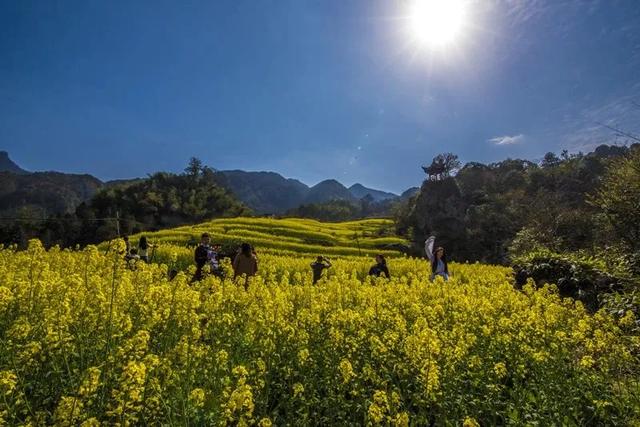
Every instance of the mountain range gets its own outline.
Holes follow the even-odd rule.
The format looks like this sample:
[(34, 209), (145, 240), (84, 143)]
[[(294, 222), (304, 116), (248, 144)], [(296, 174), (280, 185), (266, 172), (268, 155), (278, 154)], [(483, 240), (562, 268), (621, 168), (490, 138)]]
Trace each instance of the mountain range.
[[(370, 200), (376, 202), (399, 198), (405, 198), (415, 194), (417, 188), (409, 189), (400, 196), (392, 193), (366, 187), (358, 183), (348, 188), (336, 180), (328, 179), (313, 186), (309, 186), (295, 179), (286, 178), (276, 172), (252, 172), (240, 170), (216, 171), (219, 183), (230, 191), (242, 202), (258, 214), (280, 214), (304, 204), (314, 204), (327, 202), (333, 200), (347, 200), (355, 203), (366, 197)], [(56, 172), (28, 172), (12, 161), (6, 151), (0, 151), (0, 213), (6, 214), (22, 207), (36, 208), (44, 213), (72, 213), (80, 203), (88, 200), (102, 188), (124, 184), (132, 180), (102, 181), (92, 175), (84, 174), (71, 174)]]
[(281, 213), (304, 204), (321, 203), (333, 200), (345, 200), (355, 202), (369, 195), (375, 202), (398, 198), (396, 194), (368, 188), (360, 184), (355, 184), (348, 188), (336, 180), (331, 179), (323, 181), (311, 187), (297, 180), (284, 177), (274, 172), (250, 172), (239, 170), (217, 172), (223, 185), (257, 213), (263, 214), (270, 213)]

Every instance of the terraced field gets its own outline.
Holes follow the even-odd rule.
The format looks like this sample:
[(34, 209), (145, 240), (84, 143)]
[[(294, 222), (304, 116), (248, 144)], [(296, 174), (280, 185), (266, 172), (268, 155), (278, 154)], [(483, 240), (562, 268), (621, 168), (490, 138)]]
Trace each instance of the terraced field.
[[(395, 236), (393, 222), (386, 219), (371, 219), (339, 223), (327, 223), (306, 219), (236, 218), (230, 219), (219, 219), (195, 225), (148, 233), (144, 233), (152, 244), (156, 245), (153, 255), (153, 261), (176, 265), (180, 270), (192, 263), (193, 247), (197, 245), (202, 233), (207, 232), (212, 235), (212, 242), (221, 244), (224, 252), (231, 253), (243, 242), (247, 242), (256, 248), (259, 255), (299, 256), (305, 259), (321, 255), (332, 257), (372, 257), (376, 254), (383, 254), (388, 257), (396, 257), (402, 255), (398, 248), (407, 242)], [(131, 245), (136, 245), (141, 235), (130, 236)]]

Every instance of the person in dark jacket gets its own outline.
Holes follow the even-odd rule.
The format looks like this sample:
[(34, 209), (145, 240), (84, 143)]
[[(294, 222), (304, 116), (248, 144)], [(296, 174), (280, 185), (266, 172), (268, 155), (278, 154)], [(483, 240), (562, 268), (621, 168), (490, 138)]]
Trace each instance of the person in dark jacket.
[(147, 236), (141, 236), (139, 240), (138, 247), (138, 254), (143, 261), (147, 263), (151, 262), (150, 261), (149, 253), (149, 249), (153, 247), (155, 245), (151, 245), (148, 241), (146, 237)]
[(128, 236), (124, 235), (126, 236), (123, 236), (123, 239), (125, 243), (125, 257), (129, 255), (131, 251), (131, 247), (130, 242)]
[(383, 274), (388, 278), (390, 278), (390, 274), (387, 266), (385, 257), (380, 254), (375, 257), (376, 264), (369, 269), (369, 275), (379, 277)]
[(446, 281), (448, 280), (449, 276), (447, 259), (446, 258), (446, 253), (443, 247), (438, 247), (434, 253), (433, 249), (435, 240), (435, 236), (430, 236), (425, 242), (425, 252), (430, 261), (432, 273), (431, 278), (432, 281), (436, 276), (441, 276)]
[(316, 261), (310, 264), (313, 274), (313, 284), (315, 284), (319, 281), (322, 276), (323, 270), (330, 268), (332, 265), (328, 259), (322, 256), (318, 256)]
[(207, 262), (209, 258), (210, 246), (210, 235), (207, 233), (203, 233), (201, 236), (201, 240), (200, 244), (196, 248), (194, 254), (194, 259), (196, 266), (196, 271), (193, 278), (193, 281), (200, 281), (203, 277), (203, 269)]

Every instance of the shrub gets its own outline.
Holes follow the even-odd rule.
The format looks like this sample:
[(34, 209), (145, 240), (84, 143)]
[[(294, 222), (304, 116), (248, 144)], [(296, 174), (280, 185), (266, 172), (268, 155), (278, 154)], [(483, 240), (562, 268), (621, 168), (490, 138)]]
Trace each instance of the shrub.
[(634, 281), (628, 272), (619, 264), (608, 263), (601, 259), (577, 253), (573, 254), (560, 254), (544, 249), (536, 249), (512, 260), (517, 286), (522, 287), (530, 277), (538, 287), (547, 284), (557, 284), (561, 296), (570, 297), (582, 301), (590, 310), (595, 311), (600, 307), (599, 296), (609, 293), (622, 291)]

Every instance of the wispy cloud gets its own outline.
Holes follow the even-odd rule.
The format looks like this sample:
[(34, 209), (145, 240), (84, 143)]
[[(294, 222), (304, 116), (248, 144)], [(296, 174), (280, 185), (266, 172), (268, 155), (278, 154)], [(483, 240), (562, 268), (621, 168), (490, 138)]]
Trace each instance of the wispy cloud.
[(600, 9), (603, 0), (499, 0), (493, 4), (501, 8), (506, 14), (512, 28), (512, 37), (518, 39), (520, 43), (527, 42), (530, 29), (524, 28), (531, 25), (539, 26), (544, 23), (544, 19), (553, 18), (557, 24), (550, 27), (546, 27), (546, 31), (552, 31), (555, 36), (562, 38), (567, 37), (577, 23), (577, 18), (585, 13), (592, 15)]
[[(612, 98), (606, 102), (585, 108), (577, 114), (567, 115), (563, 121), (564, 128), (563, 145), (571, 151), (590, 150), (601, 144), (626, 144), (636, 141), (627, 135), (640, 136), (640, 83), (637, 83), (628, 89), (628, 93), (622, 96)], [(617, 132), (612, 129), (618, 129), (623, 132)]]
[(603, 0), (564, 0), (560, 1), (556, 0), (503, 0), (497, 3), (501, 6), (505, 7), (508, 15), (511, 19), (514, 25), (520, 25), (529, 21), (535, 20), (546, 15), (557, 13), (558, 11), (578, 13), (582, 13), (586, 10), (590, 14), (594, 13), (603, 5)]
[(519, 134), (510, 136), (508, 135), (495, 137), (488, 140), (488, 142), (493, 144), (502, 146), (503, 145), (511, 145), (521, 143), (524, 139), (524, 134)]
[(545, 13), (553, 6), (553, 2), (542, 0), (506, 0), (507, 11), (509, 16), (515, 24), (521, 24), (536, 18)]

